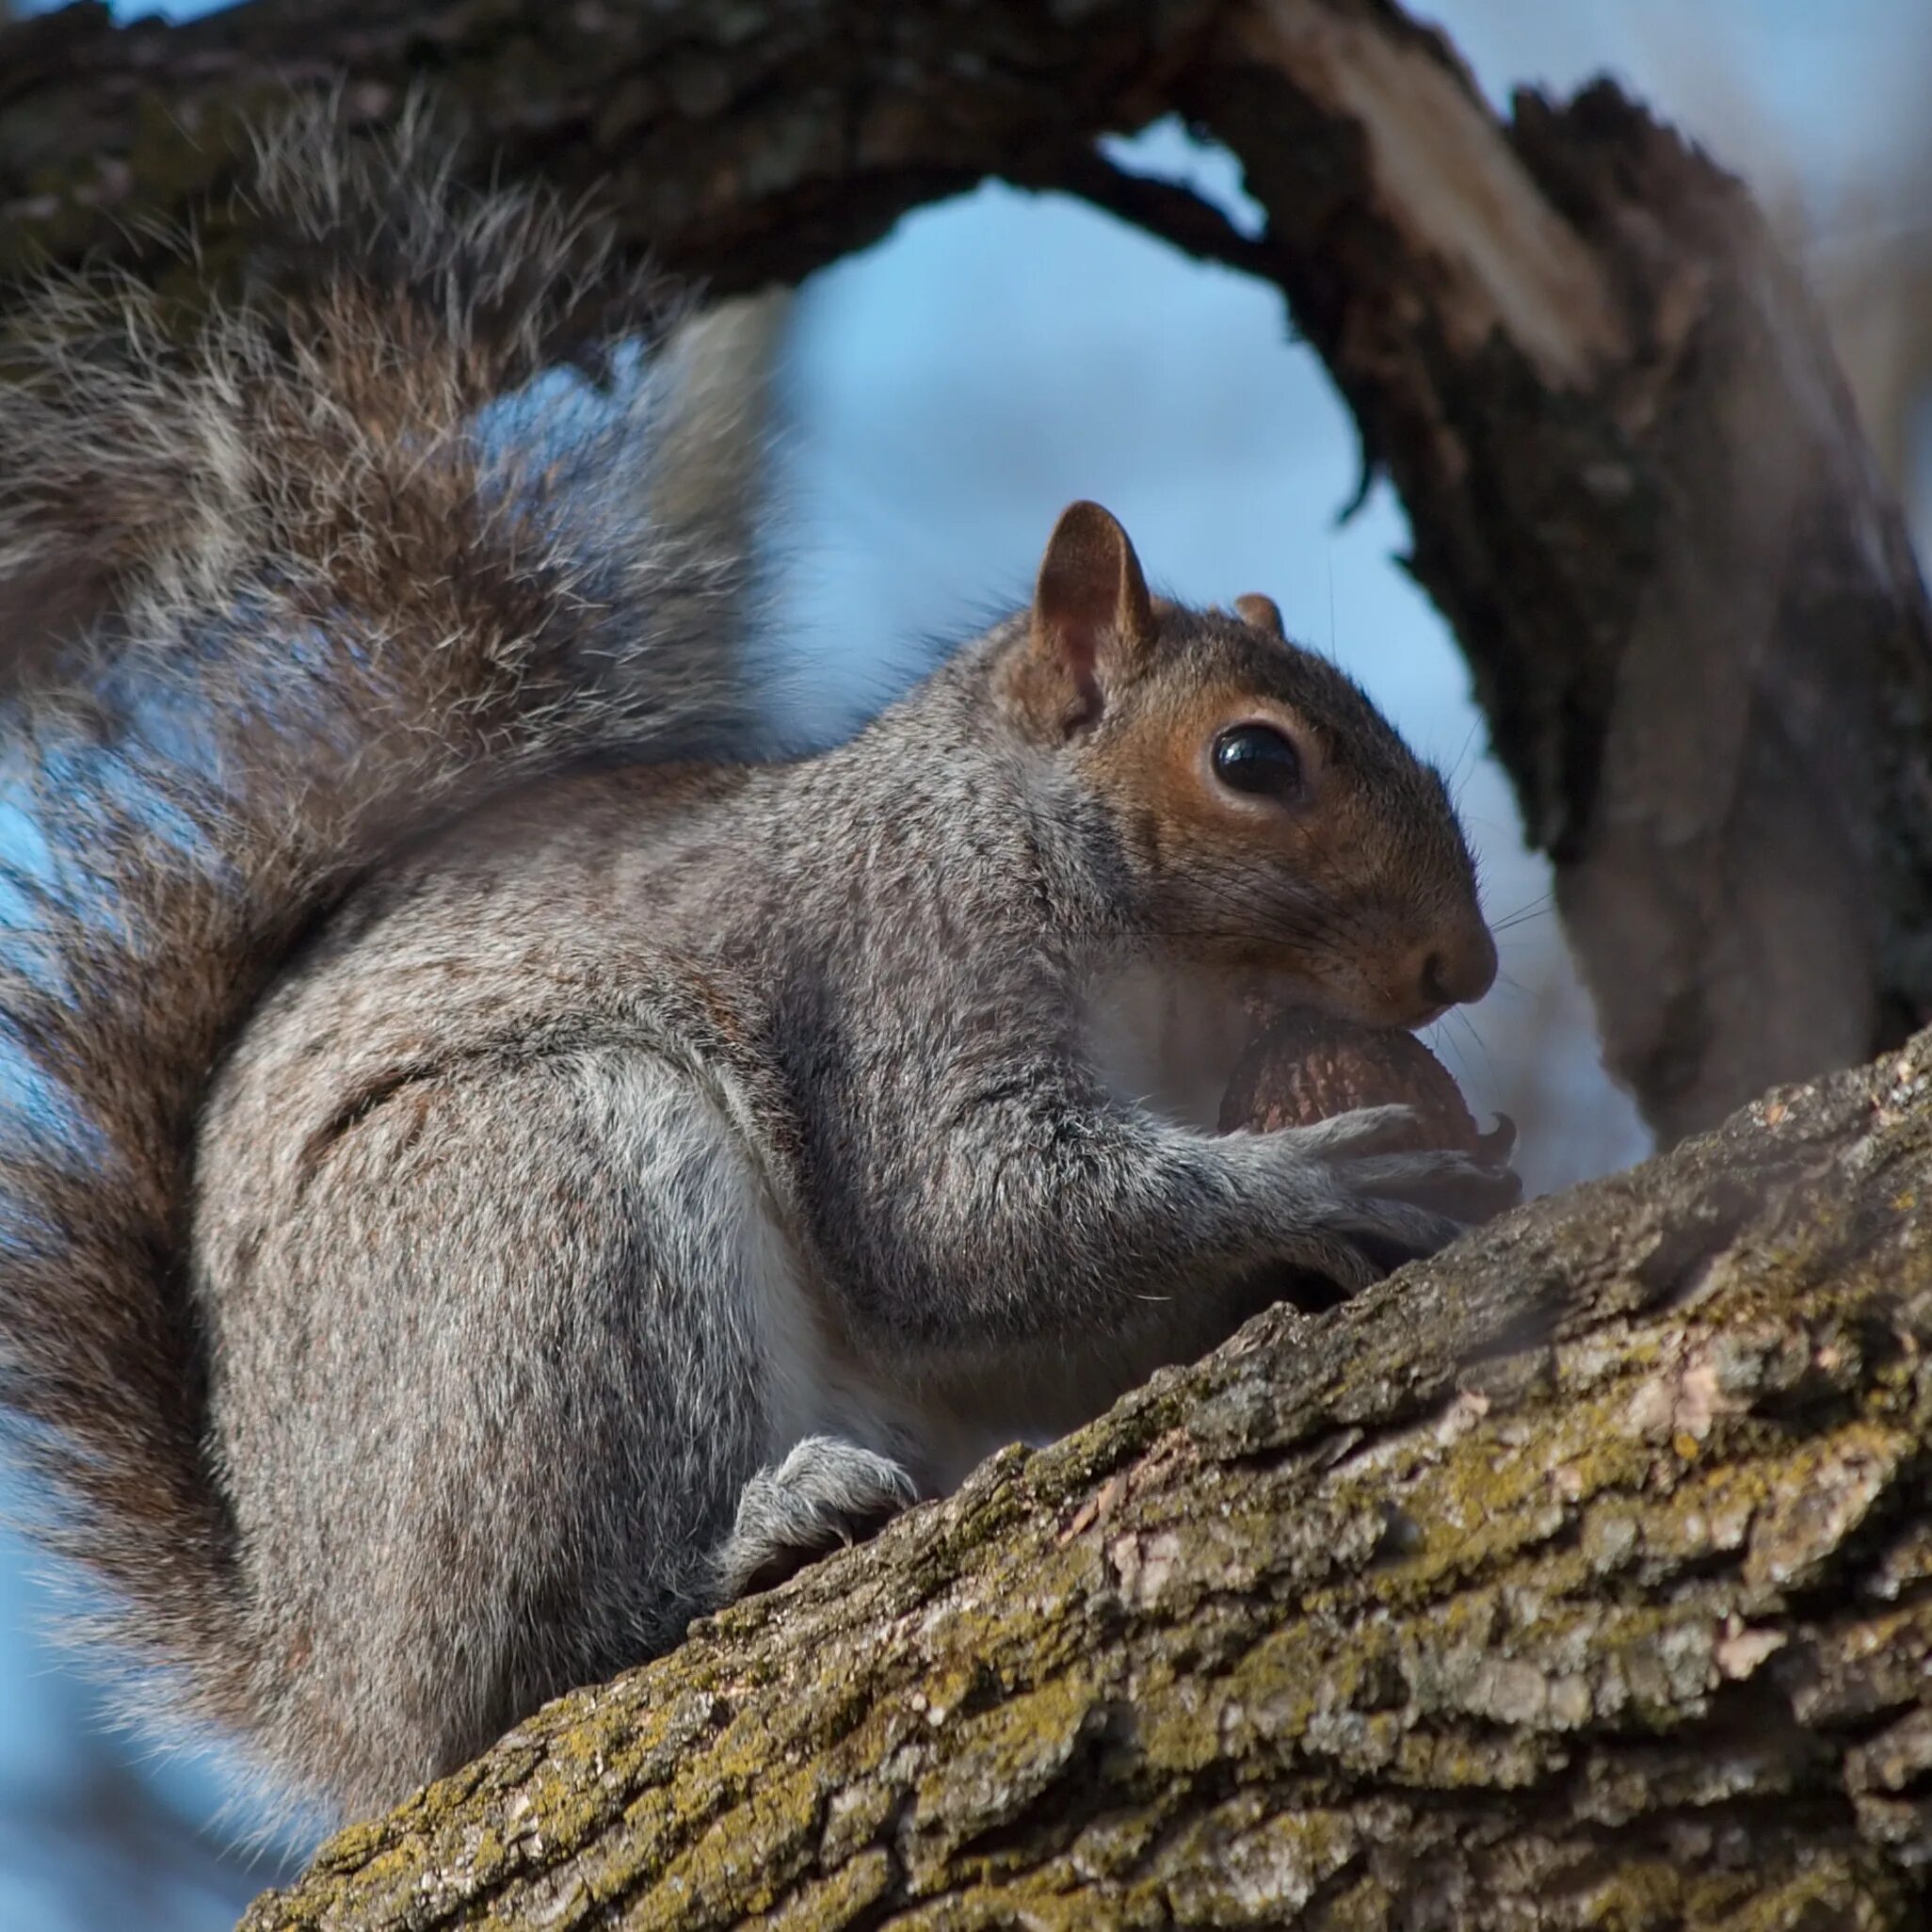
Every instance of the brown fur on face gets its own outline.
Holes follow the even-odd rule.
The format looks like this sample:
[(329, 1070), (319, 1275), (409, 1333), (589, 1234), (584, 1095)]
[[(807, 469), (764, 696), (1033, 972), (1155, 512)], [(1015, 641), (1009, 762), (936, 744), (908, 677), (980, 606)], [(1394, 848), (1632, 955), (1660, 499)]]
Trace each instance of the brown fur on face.
[[(1248, 974), (1269, 990), (1374, 1024), (1417, 1025), (1455, 1000), (1479, 997), (1493, 977), (1494, 950), (1477, 902), (1473, 867), (1440, 776), (1417, 760), (1357, 685), (1335, 667), (1252, 623), (1169, 607), (1157, 612), (1158, 642), (1142, 675), (1117, 683), (1095, 727), (1065, 752), (1109, 805), (1149, 922), (1179, 957)], [(1302, 794), (1289, 802), (1232, 792), (1215, 777), (1211, 749), (1220, 731), (1248, 721), (1280, 729), (1301, 753)]]

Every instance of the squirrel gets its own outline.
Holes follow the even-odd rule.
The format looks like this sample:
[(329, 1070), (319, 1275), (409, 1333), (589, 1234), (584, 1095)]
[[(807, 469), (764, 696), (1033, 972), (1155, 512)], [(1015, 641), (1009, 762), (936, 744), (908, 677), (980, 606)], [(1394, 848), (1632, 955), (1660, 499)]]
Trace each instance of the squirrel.
[(276, 272), (190, 325), (131, 285), (51, 295), (0, 393), (0, 608), (9, 613), (8, 934), (0, 950), (0, 1017), (13, 1061), (0, 1108), (0, 1395), (47, 1505), (35, 1529), (125, 1608), (111, 1634), (165, 1682), (153, 1710), (228, 1731), (279, 1781), (339, 1809), (370, 1810), (459, 1764), (546, 1698), (665, 1651), (700, 1617), (948, 1488), (993, 1446), (1072, 1427), (1163, 1363), (1197, 1356), (1253, 1312), (1256, 1271), (1292, 1264), (1357, 1288), (1514, 1198), (1506, 1168), (1419, 1144), (1409, 1109), (1383, 1106), (1275, 1134), (1215, 1134), (1213, 1109), (1263, 996), (1409, 1028), (1489, 988), (1497, 958), (1448, 792), (1339, 668), (1290, 642), (1265, 597), (1202, 611), (1153, 598), (1121, 524), (1079, 502), (1051, 530), (1030, 606), (986, 631), (843, 744), (807, 757), (750, 757), (746, 567), (706, 531), (648, 521), (662, 294), (539, 192), (461, 189), (424, 133), (360, 145), (317, 122), (263, 149), (253, 187), (279, 235)]

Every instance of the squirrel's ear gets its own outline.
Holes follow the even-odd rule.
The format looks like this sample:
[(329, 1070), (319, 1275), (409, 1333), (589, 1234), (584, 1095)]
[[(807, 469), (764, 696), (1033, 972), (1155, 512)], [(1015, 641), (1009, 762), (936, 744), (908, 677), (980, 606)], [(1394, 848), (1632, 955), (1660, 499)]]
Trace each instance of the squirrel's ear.
[(1234, 610), (1247, 624), (1286, 642), (1284, 625), (1280, 611), (1274, 600), (1262, 593), (1248, 593), (1234, 599)]
[(1139, 562), (1124, 529), (1106, 509), (1085, 500), (1066, 508), (1054, 528), (1038, 575), (1028, 646), (1015, 690), (1041, 726), (1065, 738), (1095, 722), (1104, 710), (1110, 686), (1137, 674), (1151, 659), (1157, 638), (1156, 619)]

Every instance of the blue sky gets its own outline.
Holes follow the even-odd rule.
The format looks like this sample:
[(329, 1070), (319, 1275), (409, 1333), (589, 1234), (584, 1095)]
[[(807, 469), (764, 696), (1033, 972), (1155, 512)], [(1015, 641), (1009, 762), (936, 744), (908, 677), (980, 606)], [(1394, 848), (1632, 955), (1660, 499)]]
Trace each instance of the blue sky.
[[(1541, 866), (1522, 853), (1507, 789), (1487, 759), (1459, 660), (1433, 612), (1393, 561), (1407, 540), (1401, 510), (1384, 488), (1344, 527), (1334, 520), (1355, 487), (1354, 432), (1317, 362), (1291, 343), (1278, 299), (1229, 272), (1199, 266), (1071, 202), (992, 186), (910, 218), (881, 246), (816, 278), (799, 303), (784, 379), (782, 586), (788, 645), (827, 716), (875, 700), (910, 675), (935, 647), (1022, 598), (1053, 516), (1072, 496), (1095, 495), (1123, 517), (1154, 580), (1202, 602), (1261, 588), (1280, 602), (1291, 633), (1345, 661), (1422, 748), (1455, 771), (1490, 882), (1492, 911), (1504, 915), (1547, 890)], [(1925, 34), (1900, 58), (1900, 34), (1924, 12), (1909, 0), (1570, 1), (1561, 7), (1462, 0), (1436, 9), (1495, 98), (1521, 81), (1566, 88), (1608, 66), (1741, 165), (1781, 155), (1814, 205), (1828, 207), (1896, 150), (1929, 75)], [(0, 1544), (0, 1926), (75, 1932), (137, 1922), (155, 1931), (228, 1924), (250, 1882), (197, 1876), (216, 1782), (114, 1747), (159, 1806), (155, 1832), (178, 1831), (181, 1858), (164, 1858), (153, 1837), (121, 1867), (49, 1828), (49, 1809), (98, 1763), (74, 1747), (98, 1710), (33, 1629), (49, 1605), (21, 1545)], [(1509, 1092), (1504, 1044), (1532, 999), (1549, 1002), (1563, 1024), (1528, 1075), (1550, 1106), (1543, 1183), (1627, 1161), (1644, 1143), (1628, 1108), (1598, 1072), (1579, 995), (1560, 969), (1560, 942), (1547, 918), (1513, 935), (1505, 960), (1516, 976), (1445, 1049), (1480, 1105)], [(1239, 193), (1225, 157), (1199, 158), (1167, 128), (1134, 144), (1136, 166), (1194, 170), (1214, 193)], [(137, 1809), (126, 1786), (94, 1781), (97, 1803)]]

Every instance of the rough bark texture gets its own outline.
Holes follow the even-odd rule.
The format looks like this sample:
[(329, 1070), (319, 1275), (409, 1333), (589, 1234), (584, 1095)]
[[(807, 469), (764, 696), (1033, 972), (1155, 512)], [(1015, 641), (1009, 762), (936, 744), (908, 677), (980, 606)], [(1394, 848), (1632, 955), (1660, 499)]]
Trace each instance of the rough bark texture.
[[(233, 175), (235, 130), (291, 91), (339, 85), (348, 115), (378, 121), (394, 114), (412, 83), (426, 82), (474, 128), (476, 163), (595, 193), (623, 236), (727, 294), (795, 278), (879, 236), (905, 209), (967, 186), (992, 170), (1043, 176), (1103, 127), (1140, 122), (1162, 105), (1151, 87), (1214, 19), (1211, 0), (1093, 0), (1058, 9), (1015, 0), (877, 6), (867, 0), (257, 0), (180, 25), (111, 26), (105, 7), (88, 2), (10, 30), (0, 53), (0, 271), (95, 250), (152, 266), (141, 228), (177, 217)], [(223, 234), (246, 244), (250, 212), (237, 207)]]
[[(155, 269), (152, 233), (228, 179), (236, 126), (287, 91), (340, 82), (351, 116), (387, 118), (413, 81), (428, 81), (475, 125), (477, 160), (600, 194), (626, 239), (728, 291), (799, 275), (878, 235), (901, 211), (991, 174), (1085, 195), (1178, 243), (1275, 281), (1356, 411), (1368, 461), (1391, 474), (1411, 515), (1415, 572), (1455, 624), (1533, 840), (1554, 856), (1564, 917), (1599, 1001), (1610, 1057), (1666, 1139), (1715, 1119), (1769, 1084), (1864, 1058), (1932, 1012), (1932, 626), (1911, 557), (1811, 308), (1735, 182), (1605, 86), (1561, 108), (1528, 96), (1500, 123), (1443, 43), (1384, 0), (1104, 0), (1044, 8), (1023, 0), (258, 0), (185, 25), (115, 28), (90, 5), (9, 28), (0, 45), (0, 269), (102, 254)], [(1173, 107), (1232, 147), (1269, 220), (1252, 240), (1186, 192), (1125, 177), (1095, 153), (1092, 137)], [(250, 211), (231, 205), (211, 223), (201, 272), (218, 280), (251, 254)]]
[(1525, 1209), (1329, 1316), (1264, 1315), (1198, 1369), (1169, 1374), (1053, 1449), (1004, 1452), (951, 1500), (702, 1627), (669, 1659), (550, 1706), (466, 1772), (330, 1843), (298, 1889), (257, 1902), (250, 1932), (454, 1926), (1136, 1927), (1827, 1928), (1923, 1925), (1932, 1833), (1932, 1251), (1923, 1197), (1932, 1179), (1932, 1035), (1871, 1068), (1779, 1095), (1641, 1170)]

